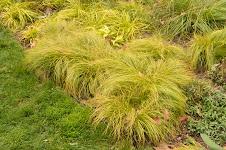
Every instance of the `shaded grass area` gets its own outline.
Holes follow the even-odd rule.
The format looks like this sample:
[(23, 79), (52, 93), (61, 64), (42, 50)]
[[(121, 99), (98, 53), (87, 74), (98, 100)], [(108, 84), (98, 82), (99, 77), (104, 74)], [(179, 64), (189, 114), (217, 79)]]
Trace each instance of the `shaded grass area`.
[(16, 41), (11, 38), (7, 31), (0, 28), (0, 148), (5, 150), (22, 149), (24, 150), (29, 149), (82, 149), (86, 150), (91, 149), (109, 149), (109, 142), (108, 137), (102, 135), (102, 127), (95, 130), (89, 123), (89, 117), (91, 112), (90, 108), (81, 105), (75, 102), (72, 98), (68, 96), (59, 88), (55, 87), (51, 81), (42, 83), (32, 74), (25, 71), (22, 68), (21, 60), (23, 57), (22, 49)]

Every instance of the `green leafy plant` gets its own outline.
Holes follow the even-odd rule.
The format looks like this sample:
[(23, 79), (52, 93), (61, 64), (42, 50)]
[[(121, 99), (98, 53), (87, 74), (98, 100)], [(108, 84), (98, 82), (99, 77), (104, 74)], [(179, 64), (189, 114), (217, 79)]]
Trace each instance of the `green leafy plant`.
[(226, 114), (225, 115), (226, 109), (226, 98), (225, 94), (220, 91), (213, 90), (210, 86), (206, 86), (206, 84), (205, 84), (196, 83), (191, 86), (189, 86), (189, 91), (187, 95), (191, 95), (187, 98), (189, 98), (188, 102), (187, 111), (188, 115), (191, 117), (189, 121), (188, 126), (189, 131), (195, 134), (202, 134), (200, 133), (207, 134), (212, 139), (219, 144), (224, 144), (226, 140), (226, 116), (225, 118)]
[(226, 81), (226, 77), (225, 72), (226, 74), (225, 65), (225, 61), (224, 59), (222, 60), (217, 64), (213, 65), (211, 69), (208, 73), (208, 76), (213, 82), (214, 83), (219, 86), (225, 86), (226, 82), (224, 81)]
[(152, 59), (124, 53), (116, 58), (105, 62), (108, 69), (109, 77), (103, 81), (95, 97), (90, 102), (95, 108), (92, 116), (94, 125), (102, 124), (100, 123), (104, 121), (107, 125), (107, 130), (118, 140), (126, 139), (127, 140), (134, 144), (143, 144), (148, 141), (150, 141), (155, 144), (170, 137), (175, 131), (174, 130), (178, 123), (177, 117), (183, 114), (184, 110), (186, 97), (184, 96), (180, 86), (186, 84), (189, 80), (188, 74), (181, 63), (172, 60), (164, 61), (160, 60), (156, 62)]
[(29, 8), (29, 7), (31, 3), (27, 2), (15, 2), (8, 5), (5, 7), (3, 9), (1, 13), (0, 18), (4, 25), (8, 27), (13, 30), (21, 29), (25, 27), (28, 23), (32, 23), (33, 22), (38, 18), (38, 14), (30, 9)]

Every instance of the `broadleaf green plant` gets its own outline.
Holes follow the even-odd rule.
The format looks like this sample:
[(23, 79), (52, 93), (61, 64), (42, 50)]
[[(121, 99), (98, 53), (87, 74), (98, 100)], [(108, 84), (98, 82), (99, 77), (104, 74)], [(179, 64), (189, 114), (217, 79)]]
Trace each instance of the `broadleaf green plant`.
[(187, 105), (187, 113), (190, 117), (189, 121), (188, 122), (188, 130), (195, 135), (204, 134), (208, 135), (212, 140), (218, 144), (222, 145), (225, 144), (226, 138), (226, 95), (221, 91), (214, 89), (205, 81), (206, 82), (195, 81), (195, 82), (188, 86), (187, 93), (188, 98)]
[(203, 140), (210, 150), (223, 150), (223, 148), (218, 145), (214, 142), (205, 134), (201, 134), (201, 136)]

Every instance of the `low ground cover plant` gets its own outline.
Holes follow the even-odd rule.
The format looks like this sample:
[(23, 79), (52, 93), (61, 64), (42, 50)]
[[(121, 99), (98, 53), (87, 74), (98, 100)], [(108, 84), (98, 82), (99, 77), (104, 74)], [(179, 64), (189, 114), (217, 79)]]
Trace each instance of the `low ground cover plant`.
[(226, 137), (225, 134), (226, 130), (225, 121), (226, 121), (225, 114), (226, 98), (225, 94), (220, 91), (215, 90), (206, 84), (202, 82), (199, 81), (194, 83), (192, 87), (190, 87), (188, 94), (190, 97), (188, 101), (188, 113), (191, 117), (188, 126), (189, 131), (190, 131), (195, 134), (205, 134), (212, 138), (217, 143), (222, 145), (225, 144)]

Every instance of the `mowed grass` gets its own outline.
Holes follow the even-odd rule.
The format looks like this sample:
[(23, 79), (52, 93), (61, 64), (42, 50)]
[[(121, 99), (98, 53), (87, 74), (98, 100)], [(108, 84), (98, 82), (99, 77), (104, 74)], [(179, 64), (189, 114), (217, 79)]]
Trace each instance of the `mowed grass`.
[(89, 121), (89, 117), (91, 112), (91, 109), (78, 103), (70, 97), (65, 94), (60, 88), (56, 87), (51, 81), (45, 82), (41, 82), (32, 74), (25, 71), (22, 66), (23, 50), (17, 42), (10, 36), (8, 32), (0, 28), (0, 149), (8, 150), (19, 149), (27, 150), (36, 149), (55, 149), (74, 149), (78, 150), (82, 149), (86, 150), (105, 149), (110, 149), (110, 144), (108, 137), (102, 135), (102, 127), (94, 129)]

